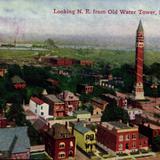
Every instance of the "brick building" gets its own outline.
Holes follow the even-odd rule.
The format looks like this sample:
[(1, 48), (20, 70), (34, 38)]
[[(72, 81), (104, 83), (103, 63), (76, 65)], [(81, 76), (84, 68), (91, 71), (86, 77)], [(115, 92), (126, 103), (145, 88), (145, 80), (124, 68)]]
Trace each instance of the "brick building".
[(149, 144), (152, 144), (152, 142), (154, 138), (154, 137), (159, 136), (160, 136), (160, 126), (156, 125), (157, 124), (147, 123), (141, 123), (143, 124), (139, 124), (139, 132), (147, 137), (148, 137), (149, 141)]
[[(112, 122), (103, 122), (99, 125), (98, 126), (97, 131), (97, 135), (96, 133), (98, 143), (99, 143), (109, 148), (115, 152), (119, 153), (122, 152), (127, 153), (132, 151), (136, 151), (140, 149), (148, 149), (148, 138), (139, 134), (138, 127), (132, 127), (123, 123), (114, 121)], [(105, 141), (104, 139), (105, 136)]]
[(74, 159), (75, 155), (75, 137), (70, 133), (65, 125), (59, 124), (58, 125), (57, 123), (53, 125), (52, 128), (49, 129), (48, 132), (45, 133), (45, 149), (48, 154), (54, 159), (52, 160), (59, 160), (63, 159), (65, 160)]
[(63, 117), (65, 114), (65, 105), (63, 101), (59, 99), (54, 95), (53, 94), (49, 94), (47, 95), (43, 95), (42, 99), (48, 104), (49, 104), (49, 115), (51, 115), (57, 117)]
[(80, 93), (90, 94), (93, 93), (93, 86), (92, 85), (84, 84), (80, 84), (78, 85), (77, 86), (77, 92)]
[(15, 76), (11, 78), (12, 83), (15, 89), (24, 89), (26, 86), (26, 82), (18, 76)]
[(69, 91), (66, 90), (64, 91), (58, 95), (58, 98), (62, 100), (65, 104), (65, 111), (67, 115), (73, 115), (73, 111), (77, 110), (79, 106), (79, 97), (78, 97), (73, 93)]

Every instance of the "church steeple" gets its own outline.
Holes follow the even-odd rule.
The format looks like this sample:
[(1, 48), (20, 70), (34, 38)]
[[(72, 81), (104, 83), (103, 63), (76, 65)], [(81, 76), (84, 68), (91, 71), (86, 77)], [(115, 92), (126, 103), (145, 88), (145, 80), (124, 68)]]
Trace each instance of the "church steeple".
[(143, 32), (144, 30), (143, 31), (142, 21), (140, 19), (139, 24), (139, 25), (137, 29), (137, 32)]

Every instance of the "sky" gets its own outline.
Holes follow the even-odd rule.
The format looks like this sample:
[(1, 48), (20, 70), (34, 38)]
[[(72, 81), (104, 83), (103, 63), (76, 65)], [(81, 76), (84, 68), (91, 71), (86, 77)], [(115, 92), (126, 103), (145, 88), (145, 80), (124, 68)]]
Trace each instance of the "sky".
[(4, 34), (15, 35), (19, 36), (32, 34), (39, 35), (47, 35), (45, 34), (54, 35), (73, 35), (98, 36), (126, 36), (135, 34), (140, 18), (143, 24), (146, 35), (154, 37), (155, 36), (160, 36), (160, 15), (143, 15), (135, 14), (137, 15), (105, 14), (88, 14), (79, 15), (65, 14), (53, 14), (52, 10), (54, 9), (58, 10), (67, 9), (73, 10), (82, 9), (87, 9), (94, 10), (92, 9), (101, 10), (107, 10), (111, 9), (116, 10), (124, 9), (131, 10), (137, 10), (141, 9), (146, 10), (154, 10), (159, 11), (160, 1), (154, 0), (104, 0), (0, 0), (0, 34)]

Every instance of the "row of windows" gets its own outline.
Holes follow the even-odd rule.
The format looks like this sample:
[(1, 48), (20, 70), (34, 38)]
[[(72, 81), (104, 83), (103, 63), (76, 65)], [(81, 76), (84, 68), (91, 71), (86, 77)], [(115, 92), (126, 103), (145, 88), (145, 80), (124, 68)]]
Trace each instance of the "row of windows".
[[(59, 147), (60, 149), (64, 149), (65, 148), (65, 144), (66, 143), (63, 142), (59, 143)], [(68, 146), (73, 147), (73, 141), (70, 141), (70, 145)]]
[(124, 136), (122, 135), (119, 136), (119, 140), (120, 142), (125, 140), (136, 139), (137, 138), (136, 134), (132, 134), (131, 136), (128, 134)]
[[(44, 114), (44, 112), (39, 113), (43, 116)], [(37, 109), (36, 108), (35, 113), (37, 113)]]
[[(66, 157), (66, 153), (64, 152), (59, 152), (58, 155), (59, 160), (60, 159), (64, 159)], [(69, 156), (71, 157), (75, 156), (73, 154), (73, 151), (71, 149), (69, 152)]]
[(92, 135), (86, 135), (86, 140), (88, 140), (93, 141), (95, 136), (93, 135), (95, 134), (90, 134)]
[[(118, 149), (120, 151), (122, 151), (124, 146), (123, 144), (119, 144)], [(136, 142), (133, 142), (132, 144), (132, 148), (136, 148)], [(129, 144), (127, 142), (125, 145), (125, 149), (129, 149)]]

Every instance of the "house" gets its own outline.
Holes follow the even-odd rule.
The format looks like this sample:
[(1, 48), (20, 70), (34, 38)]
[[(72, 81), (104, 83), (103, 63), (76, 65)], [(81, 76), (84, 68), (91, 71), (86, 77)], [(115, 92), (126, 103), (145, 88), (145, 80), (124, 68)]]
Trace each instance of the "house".
[(74, 93), (73, 93), (69, 91), (66, 90), (64, 91), (58, 95), (58, 98), (62, 100), (65, 104), (65, 108), (66, 114), (71, 116), (72, 114), (73, 116), (73, 111), (77, 110), (79, 106), (79, 97), (75, 96)]
[(7, 69), (3, 68), (0, 68), (0, 77), (5, 77), (3, 76), (7, 73)]
[(88, 153), (89, 152), (94, 152), (96, 149), (95, 144), (96, 146), (96, 137), (95, 132), (85, 126), (86, 125), (82, 123), (78, 123), (74, 125), (73, 130), (74, 135), (76, 138), (76, 145), (82, 150)]
[(21, 159), (19, 160), (25, 159), (29, 159), (30, 157), (30, 142), (29, 138), (27, 134), (27, 127), (17, 127), (13, 128), (0, 128), (0, 159)]
[[(113, 151), (117, 153), (121, 153), (122, 152), (127, 153), (141, 149), (143, 149), (147, 150), (148, 148), (148, 138), (139, 134), (138, 127), (136, 126), (130, 126), (121, 122), (115, 121), (111, 121), (113, 122), (102, 122), (97, 128), (97, 132), (96, 136), (97, 140), (98, 143), (105, 146)], [(105, 140), (104, 138), (105, 136)]]
[(83, 110), (83, 111), (78, 110), (80, 111), (75, 111), (73, 112), (73, 116), (74, 116), (79, 120), (85, 120), (90, 121), (91, 117), (91, 113), (87, 111)]
[(89, 66), (93, 65), (93, 61), (89, 60), (79, 60), (79, 62), (78, 63), (83, 66)]
[(11, 79), (13, 85), (15, 89), (24, 89), (26, 86), (26, 82), (18, 76), (16, 75), (15, 77), (14, 75)]
[(93, 93), (93, 86), (92, 85), (84, 84), (80, 84), (78, 85), (77, 86), (77, 92), (80, 93), (90, 94)]
[(126, 94), (120, 92), (116, 92), (116, 96), (118, 97), (118, 106), (122, 108), (129, 106), (128, 105), (128, 99), (127, 101), (128, 98)]
[(108, 102), (104, 100), (103, 100), (100, 98), (95, 97), (91, 99), (91, 103), (93, 107), (93, 115), (102, 115), (102, 114), (105, 109), (105, 108), (108, 104)]
[(132, 121), (136, 119), (136, 115), (141, 115), (143, 112), (144, 111), (138, 108), (126, 107), (123, 109), (126, 110), (129, 116), (130, 121)]
[(55, 117), (61, 117), (65, 116), (65, 105), (63, 101), (59, 99), (53, 94), (49, 94), (47, 95), (43, 95), (43, 97), (42, 97), (44, 101), (48, 104), (49, 104), (49, 109), (50, 107), (49, 111), (49, 115), (51, 115)]
[(49, 114), (49, 105), (39, 98), (37, 97), (31, 97), (30, 100), (29, 105), (29, 109), (34, 113), (39, 116), (46, 118), (50, 117)]
[(63, 159), (65, 160), (74, 159), (75, 155), (75, 136), (71, 134), (65, 125), (60, 124), (56, 123), (45, 133), (45, 149), (48, 154), (54, 159), (52, 160), (59, 160)]
[(153, 140), (156, 136), (160, 136), (160, 126), (155, 124), (149, 123), (145, 122), (147, 123), (143, 123), (138, 125), (139, 127), (139, 132), (147, 137), (148, 137), (149, 141), (149, 144), (152, 144)]
[(5, 128), (7, 125), (7, 118), (0, 114), (0, 128)]

